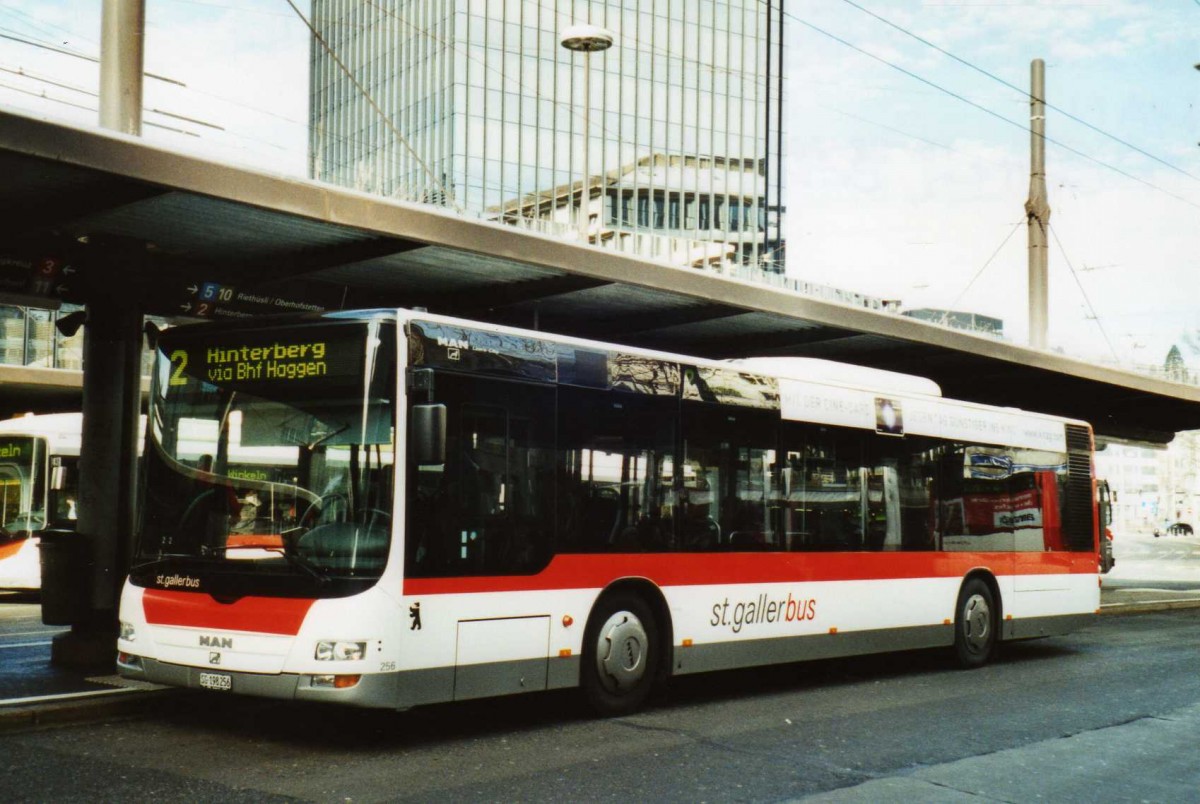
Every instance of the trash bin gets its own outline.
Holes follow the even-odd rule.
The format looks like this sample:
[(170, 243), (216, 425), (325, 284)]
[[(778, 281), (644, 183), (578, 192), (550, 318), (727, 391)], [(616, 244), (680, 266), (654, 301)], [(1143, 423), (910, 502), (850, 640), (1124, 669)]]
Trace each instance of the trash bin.
[(84, 622), (88, 617), (91, 582), (91, 566), (90, 543), (86, 536), (70, 530), (51, 529), (40, 532), (40, 544), (42, 622), (47, 625), (72, 625)]

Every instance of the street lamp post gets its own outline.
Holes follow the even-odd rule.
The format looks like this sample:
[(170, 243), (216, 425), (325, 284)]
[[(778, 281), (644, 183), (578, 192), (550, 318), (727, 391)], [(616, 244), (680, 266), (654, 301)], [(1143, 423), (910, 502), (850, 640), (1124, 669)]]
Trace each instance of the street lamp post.
[(588, 243), (587, 218), (585, 204), (590, 203), (590, 177), (588, 163), (589, 141), (590, 83), (590, 53), (607, 50), (613, 43), (613, 34), (608, 30), (592, 25), (570, 26), (562, 32), (561, 43), (565, 49), (584, 53), (583, 74), (582, 174), (578, 220), (579, 240)]

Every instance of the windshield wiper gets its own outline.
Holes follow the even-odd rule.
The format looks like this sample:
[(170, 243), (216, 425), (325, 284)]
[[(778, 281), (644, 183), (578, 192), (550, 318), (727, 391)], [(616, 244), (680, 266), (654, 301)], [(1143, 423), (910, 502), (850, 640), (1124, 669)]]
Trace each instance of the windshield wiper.
[(248, 549), (258, 549), (273, 553), (281, 556), (291, 564), (305, 571), (322, 585), (327, 584), (331, 579), (322, 571), (320, 567), (302, 555), (290, 551), (285, 547), (280, 545), (247, 543), (238, 545), (226, 545), (225, 551)]
[(191, 559), (197, 557), (192, 554), (186, 553), (173, 553), (163, 552), (151, 557), (145, 556), (143, 560), (138, 563), (131, 564), (130, 570), (141, 570), (156, 564), (173, 559)]
[(308, 450), (312, 450), (349, 429), (350, 424), (346, 423), (340, 427), (321, 436), (312, 442), (305, 445)]

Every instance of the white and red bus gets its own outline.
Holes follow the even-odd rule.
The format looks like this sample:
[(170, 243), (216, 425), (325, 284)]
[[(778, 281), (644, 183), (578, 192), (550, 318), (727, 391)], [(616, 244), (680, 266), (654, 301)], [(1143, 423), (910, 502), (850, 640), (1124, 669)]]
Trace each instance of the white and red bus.
[[(140, 540), (120, 609), (119, 669), (122, 675), (166, 684), (272, 697), (402, 709), (421, 704), (579, 686), (600, 713), (630, 712), (666, 676), (855, 654), (945, 646), (966, 666), (983, 665), (1001, 641), (1062, 634), (1090, 621), (1100, 606), (1092, 430), (1083, 422), (942, 398), (936, 384), (917, 378), (808, 360), (719, 362), (394, 310), (175, 328), (160, 334), (147, 438)], [(256, 470), (234, 469), (235, 454), (258, 454)]]
[(48, 528), (74, 529), (78, 494), (78, 463), (80, 436), (80, 416), (77, 412), (39, 415), (27, 415), (0, 422), (0, 589), (30, 591), (40, 590), (41, 576), (39, 549), (40, 535)]

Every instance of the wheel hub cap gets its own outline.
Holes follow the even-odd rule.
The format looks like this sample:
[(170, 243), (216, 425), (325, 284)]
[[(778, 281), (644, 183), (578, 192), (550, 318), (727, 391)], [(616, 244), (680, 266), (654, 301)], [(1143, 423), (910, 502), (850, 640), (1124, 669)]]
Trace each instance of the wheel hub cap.
[(986, 649), (990, 640), (991, 620), (990, 611), (986, 600), (980, 595), (972, 595), (966, 602), (963, 613), (963, 635), (968, 646), (973, 652), (978, 653)]
[(636, 685), (645, 676), (647, 636), (642, 623), (631, 612), (615, 612), (600, 629), (597, 650), (597, 665), (603, 683), (612, 691), (625, 691)]

